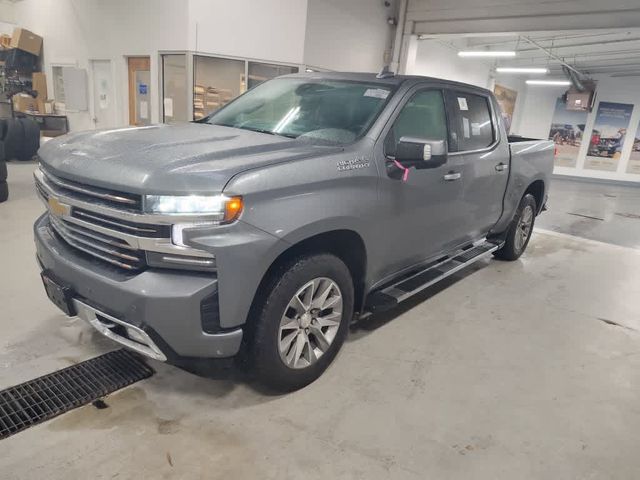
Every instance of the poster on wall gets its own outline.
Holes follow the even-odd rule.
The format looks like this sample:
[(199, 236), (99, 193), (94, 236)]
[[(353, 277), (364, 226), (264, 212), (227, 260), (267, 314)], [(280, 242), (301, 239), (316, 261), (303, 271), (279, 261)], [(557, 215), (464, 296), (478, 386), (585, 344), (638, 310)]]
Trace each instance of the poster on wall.
[(565, 102), (560, 96), (556, 102), (552, 123), (549, 135), (549, 139), (555, 142), (557, 153), (555, 157), (555, 166), (575, 168), (584, 133), (588, 112), (584, 111), (567, 110)]
[(510, 132), (511, 128), (518, 91), (496, 84), (494, 88), (494, 93), (501, 108), (504, 123), (507, 134)]
[(633, 109), (633, 105), (608, 102), (600, 102), (597, 113), (594, 126), (591, 134), (588, 152), (585, 161), (584, 169), (610, 171), (616, 171), (626, 137), (628, 127)]
[(629, 160), (627, 167), (627, 173), (640, 175), (640, 124), (634, 137), (634, 141)]

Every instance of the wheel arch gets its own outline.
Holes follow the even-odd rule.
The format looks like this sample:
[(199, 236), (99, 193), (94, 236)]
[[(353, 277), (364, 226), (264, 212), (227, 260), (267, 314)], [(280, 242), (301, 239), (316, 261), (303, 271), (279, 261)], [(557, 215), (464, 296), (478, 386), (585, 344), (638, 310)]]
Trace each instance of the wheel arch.
[(366, 247), (362, 236), (354, 230), (348, 229), (335, 229), (310, 236), (299, 240), (280, 253), (274, 260), (263, 275), (255, 294), (247, 321), (248, 325), (256, 316), (256, 309), (262, 302), (267, 294), (269, 285), (280, 268), (295, 258), (305, 255), (320, 253), (327, 253), (332, 254), (341, 259), (350, 271), (354, 285), (354, 311), (358, 311), (362, 308), (364, 297), (367, 257)]
[(545, 191), (545, 184), (543, 179), (537, 179), (531, 182), (522, 195), (523, 197), (527, 194), (531, 194), (534, 198), (536, 202), (537, 214), (541, 212), (544, 205)]

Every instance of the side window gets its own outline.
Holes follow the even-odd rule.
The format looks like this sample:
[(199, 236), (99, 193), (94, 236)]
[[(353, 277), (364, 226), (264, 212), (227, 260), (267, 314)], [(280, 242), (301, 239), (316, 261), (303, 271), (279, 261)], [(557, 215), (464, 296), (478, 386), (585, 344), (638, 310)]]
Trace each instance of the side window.
[(387, 156), (395, 156), (396, 143), (403, 137), (413, 137), (434, 140), (447, 139), (447, 122), (443, 94), (438, 90), (426, 90), (415, 93), (404, 106), (395, 121), (385, 140), (384, 149)]
[(451, 92), (451, 97), (455, 114), (454, 121), (454, 136), (457, 140), (457, 151), (468, 151), (482, 149), (488, 147), (494, 143), (495, 138), (494, 127), (492, 121), (491, 112), (487, 98), (483, 96), (459, 92)]

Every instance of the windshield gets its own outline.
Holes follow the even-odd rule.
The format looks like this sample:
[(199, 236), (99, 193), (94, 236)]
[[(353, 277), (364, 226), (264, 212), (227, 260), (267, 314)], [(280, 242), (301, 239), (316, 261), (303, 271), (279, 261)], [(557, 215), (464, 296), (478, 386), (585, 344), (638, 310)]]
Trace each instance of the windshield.
[(379, 84), (331, 80), (316, 80), (300, 78), (281, 78), (266, 82), (249, 91), (207, 119), (206, 123), (232, 127), (295, 138), (317, 140), (338, 144), (350, 143), (364, 134), (382, 109), (390, 93), (390, 89)]

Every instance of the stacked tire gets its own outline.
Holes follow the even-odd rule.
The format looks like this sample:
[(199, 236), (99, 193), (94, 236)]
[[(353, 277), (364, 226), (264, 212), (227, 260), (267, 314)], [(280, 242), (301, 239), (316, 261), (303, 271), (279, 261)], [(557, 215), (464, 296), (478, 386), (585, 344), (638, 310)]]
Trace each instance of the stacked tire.
[(0, 163), (0, 203), (6, 201), (8, 198), (9, 191), (8, 193), (7, 172), (6, 161), (2, 160)]
[(8, 175), (6, 163), (6, 158), (4, 146), (4, 140), (6, 136), (7, 128), (7, 121), (0, 119), (0, 187), (0, 203), (6, 201), (8, 198), (8, 190), (7, 177)]
[(5, 126), (0, 125), (0, 136), (2, 136), (4, 151), (4, 156), (6, 160), (14, 160), (25, 161), (32, 160), (39, 148), (40, 144), (40, 132), (39, 125), (33, 120), (29, 118), (16, 118), (3, 121), (6, 122)]
[(7, 169), (6, 162), (11, 160), (26, 161), (31, 160), (35, 157), (40, 145), (40, 134), (39, 125), (33, 120), (29, 118), (13, 118), (9, 119), (0, 119), (0, 202), (5, 202), (8, 198)]

